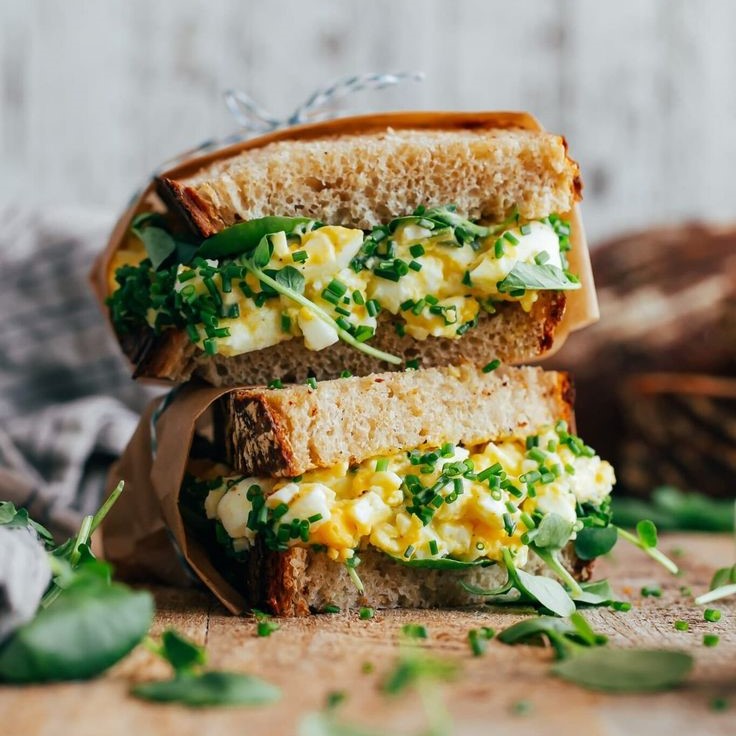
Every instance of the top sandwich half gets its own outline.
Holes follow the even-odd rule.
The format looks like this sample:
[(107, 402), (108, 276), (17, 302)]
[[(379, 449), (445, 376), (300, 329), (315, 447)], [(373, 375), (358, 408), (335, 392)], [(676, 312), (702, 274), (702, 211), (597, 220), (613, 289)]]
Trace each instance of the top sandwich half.
[(158, 214), (145, 214), (145, 201), (130, 216), (105, 265), (111, 320), (137, 375), (181, 381), (197, 376), (215, 385), (336, 377), (345, 371), (361, 375), (405, 365), (418, 358), (424, 366), (449, 364), (462, 358), (483, 364), (492, 356), (510, 364), (533, 360), (548, 352), (569, 330), (595, 317), (583, 310), (567, 328), (564, 323), (570, 295), (585, 287), (594, 306), (584, 239), (575, 207), (581, 188), (577, 164), (568, 157), (564, 138), (541, 131), (528, 116), (443, 116), (435, 120), (417, 114), (348, 119), (277, 134), (166, 173), (158, 179)]

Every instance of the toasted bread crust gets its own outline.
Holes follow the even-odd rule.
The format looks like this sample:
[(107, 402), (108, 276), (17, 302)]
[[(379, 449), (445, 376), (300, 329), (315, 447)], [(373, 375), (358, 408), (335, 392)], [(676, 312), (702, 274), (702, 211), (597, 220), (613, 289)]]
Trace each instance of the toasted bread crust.
[(282, 389), (237, 389), (223, 396), (218, 406), (227, 463), (243, 475), (293, 477), (313, 469), (360, 462), (368, 458), (389, 455), (423, 446), (438, 446), (446, 442), (469, 446), (516, 436), (524, 436), (559, 420), (572, 421), (572, 384), (567, 374), (532, 368), (501, 368), (487, 375), (480, 368), (467, 364), (455, 367), (382, 374), (323, 382), (314, 389), (300, 384)]
[[(461, 579), (483, 588), (499, 587), (505, 580), (504, 566), (474, 567), (461, 571), (414, 568), (395, 561), (379, 551), (369, 549), (360, 552), (359, 573), (366, 589), (364, 596), (359, 593), (350, 579), (343, 564), (329, 560), (325, 554), (295, 547), (285, 552), (265, 552), (250, 556), (247, 576), (260, 582), (249, 590), (251, 607), (266, 608), (276, 616), (301, 617), (320, 612), (327, 604), (338, 605), (342, 610), (369, 604), (376, 608), (432, 608), (482, 605), (484, 599), (465, 590), (460, 584)], [(575, 554), (571, 544), (562, 553), (563, 563), (578, 581), (585, 582), (591, 578), (594, 560), (582, 561)], [(533, 553), (525, 569), (536, 574), (550, 574), (545, 565)]]
[(233, 224), (274, 213), (303, 216), (367, 229), (380, 223), (388, 213), (395, 215), (407, 214), (421, 204), (455, 203), (461, 213), (474, 219), (502, 220), (514, 206), (528, 220), (543, 217), (554, 211), (567, 212), (580, 197), (582, 186), (577, 163), (569, 157), (565, 138), (547, 132), (480, 126), (463, 128), (426, 130), (380, 127), (358, 133), (276, 142), (230, 156), (181, 178), (161, 177), (157, 181), (160, 196), (187, 219), (192, 229), (206, 238)]
[[(194, 346), (183, 330), (167, 330), (156, 336), (150, 329), (144, 328), (137, 333), (120, 337), (124, 351), (134, 365), (134, 377), (157, 378), (179, 383), (197, 377), (214, 386), (265, 385), (275, 378), (290, 382), (304, 382), (310, 375), (320, 380), (335, 378), (346, 370), (355, 375), (365, 375), (379, 371), (403, 369), (379, 361), (340, 341), (320, 351), (309, 351), (299, 337), (264, 349), (232, 357), (219, 355), (210, 356)], [(530, 313), (525, 313), (517, 303), (500, 304), (495, 315), (481, 314), (479, 325), (458, 339), (430, 337), (423, 341), (397, 334), (389, 317), (381, 319), (376, 336), (371, 342), (372, 347), (400, 356), (404, 361), (421, 358), (422, 367), (439, 366), (468, 361), (480, 364), (496, 358), (507, 364), (517, 364), (536, 359), (549, 350), (555, 340), (555, 332), (565, 312), (566, 297), (564, 292), (541, 292)]]

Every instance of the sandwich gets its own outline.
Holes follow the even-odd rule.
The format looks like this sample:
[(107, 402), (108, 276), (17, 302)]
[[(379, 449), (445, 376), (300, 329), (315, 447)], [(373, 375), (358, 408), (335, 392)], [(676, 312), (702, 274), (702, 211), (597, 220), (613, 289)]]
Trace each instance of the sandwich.
[(576, 208), (582, 189), (577, 165), (568, 155), (564, 138), (542, 131), (533, 119), (523, 114), (429, 114), (408, 113), (347, 119), (290, 129), (238, 145), (163, 173), (121, 220), (97, 269), (98, 293), (106, 299), (111, 322), (136, 376), (183, 382), (195, 377), (217, 386), (331, 379), (346, 371), (358, 376), (413, 366), (420, 357), (422, 366), (444, 366), (464, 360), (481, 364), (489, 354), (510, 365), (537, 359), (560, 345), (568, 332), (596, 318), (596, 308), (585, 243)]
[(615, 480), (611, 466), (573, 433), (572, 388), (567, 374), (530, 367), (499, 367), (493, 362), (481, 368), (468, 364), (358, 376), (277, 388), (251, 387), (219, 392), (209, 438), (193, 444), (177, 503), (187, 530), (207, 552), (211, 566), (253, 606), (280, 615), (299, 615), (367, 605), (378, 608), (459, 606), (481, 602), (486, 595), (530, 594), (522, 580), (533, 574), (557, 579), (573, 597), (583, 594), (580, 583), (590, 577), (591, 561), (577, 557), (573, 542), (582, 528), (610, 524), (609, 496)]

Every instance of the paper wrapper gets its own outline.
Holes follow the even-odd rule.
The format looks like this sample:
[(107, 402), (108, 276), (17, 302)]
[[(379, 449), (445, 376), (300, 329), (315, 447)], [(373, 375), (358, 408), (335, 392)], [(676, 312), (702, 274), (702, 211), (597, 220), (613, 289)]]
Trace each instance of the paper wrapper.
[[(188, 160), (160, 173), (164, 177), (175, 179), (185, 177), (210, 164), (247, 150), (262, 147), (272, 142), (366, 132), (392, 127), (396, 129), (414, 128), (441, 129), (515, 128), (542, 132), (542, 126), (527, 112), (396, 112), (341, 118), (319, 123), (296, 126), (276, 131)], [(570, 332), (582, 328), (598, 319), (599, 314), (586, 239), (577, 204), (570, 213), (559, 213), (571, 222), (571, 237), (572, 249), (568, 255), (570, 270), (581, 278), (581, 290), (567, 292), (567, 307), (562, 321), (556, 330), (553, 348), (542, 357), (547, 357), (560, 348)], [(126, 244), (132, 219), (141, 212), (153, 209), (163, 212), (167, 209), (155, 192), (155, 184), (152, 180), (135, 199), (116, 224), (105, 250), (95, 262), (91, 275), (92, 287), (106, 314), (104, 302), (109, 293), (111, 261), (116, 251)]]
[(125, 452), (111, 468), (108, 479), (108, 494), (120, 480), (125, 480), (125, 490), (103, 523), (102, 536), (105, 558), (113, 563), (121, 576), (130, 580), (154, 580), (179, 586), (192, 585), (193, 579), (187, 573), (184, 561), (199, 578), (232, 613), (237, 614), (246, 610), (246, 600), (214, 568), (204, 548), (187, 530), (179, 510), (178, 500), (195, 431), (205, 432), (211, 423), (208, 410), (219, 397), (233, 389), (204, 387), (200, 385), (189, 384), (176, 390), (176, 399), (158, 414), (155, 424), (155, 436), (152, 438), (152, 418), (167, 397), (156, 399), (147, 408)]

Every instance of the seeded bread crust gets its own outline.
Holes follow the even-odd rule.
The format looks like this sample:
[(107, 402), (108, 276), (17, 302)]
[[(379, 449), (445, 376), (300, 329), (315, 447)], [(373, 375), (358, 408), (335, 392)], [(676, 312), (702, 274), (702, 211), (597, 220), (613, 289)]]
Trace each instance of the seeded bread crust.
[[(279, 616), (305, 616), (324, 610), (325, 605), (336, 605), (342, 610), (368, 605), (377, 608), (433, 608), (481, 605), (485, 598), (469, 593), (460, 584), (460, 580), (486, 589), (499, 587), (507, 580), (503, 566), (473, 567), (463, 570), (442, 570), (412, 567), (395, 561), (379, 551), (368, 549), (360, 552), (361, 562), (357, 570), (367, 593), (360, 595), (342, 563), (331, 561), (324, 553), (296, 547), (282, 553), (255, 550), (250, 554), (246, 575), (250, 604), (257, 608), (265, 608)], [(563, 565), (581, 582), (590, 580), (594, 561), (581, 561), (575, 554), (571, 544), (561, 554)], [(530, 558), (524, 569), (533, 574), (551, 575), (549, 568), (531, 551)]]
[(423, 446), (438, 446), (445, 442), (470, 446), (507, 437), (522, 436), (543, 425), (572, 419), (573, 389), (568, 374), (529, 367), (500, 369), (487, 373), (469, 363), (454, 367), (380, 374), (321, 382), (314, 389), (302, 384), (279, 389), (252, 388), (232, 391), (219, 400), (219, 423), (229, 466), (246, 475), (293, 477), (315, 468), (329, 468), (341, 462), (356, 463), (368, 458), (389, 455)]
[[(157, 336), (147, 327), (138, 332), (120, 336), (121, 346), (135, 367), (134, 378), (157, 378), (179, 383), (198, 378), (212, 386), (266, 385), (276, 377), (288, 382), (303, 383), (310, 375), (320, 380), (336, 378), (346, 369), (354, 375), (365, 375), (380, 371), (403, 370), (404, 366), (394, 366), (375, 359), (340, 341), (320, 351), (307, 350), (299, 337), (268, 348), (231, 357), (208, 355), (191, 343), (185, 331), (176, 329), (166, 330)], [(458, 339), (430, 337), (423, 341), (398, 335), (393, 325), (394, 318), (382, 314), (377, 332), (370, 344), (374, 347), (401, 357), (404, 362), (419, 358), (423, 367), (441, 366), (466, 361), (477, 364), (484, 364), (495, 358), (509, 364), (524, 363), (538, 358), (553, 346), (555, 331), (564, 314), (566, 303), (565, 292), (540, 292), (539, 297), (528, 314), (516, 303), (500, 304), (495, 315), (481, 314), (478, 325)]]
[(515, 206), (524, 218), (537, 219), (555, 212), (568, 212), (580, 197), (581, 187), (578, 164), (568, 157), (564, 137), (540, 131), (494, 128), (442, 130), (394, 129), (385, 126), (371, 132), (275, 142), (222, 159), (184, 178), (159, 178), (159, 192), (171, 207), (179, 211), (202, 236), (209, 236), (232, 224), (268, 215), (304, 216), (327, 222), (368, 229), (397, 216), (411, 213), (418, 205), (455, 203), (460, 213), (474, 220), (502, 221)]

